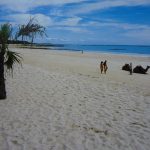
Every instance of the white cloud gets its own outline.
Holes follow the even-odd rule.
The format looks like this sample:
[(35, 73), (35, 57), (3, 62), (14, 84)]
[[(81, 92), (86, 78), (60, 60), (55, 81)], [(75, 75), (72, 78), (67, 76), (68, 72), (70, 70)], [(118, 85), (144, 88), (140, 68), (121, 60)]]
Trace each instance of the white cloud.
[(62, 12), (62, 10), (57, 8), (52, 8), (54, 9), (51, 9), (49, 14), (51, 15), (49, 16), (56, 16), (54, 17), (59, 16), (60, 17), (64, 15)]
[(84, 32), (85, 33), (89, 32), (85, 29), (84, 29), (77, 27), (68, 27), (63, 29), (69, 30), (73, 32), (75, 32), (78, 33), (76, 32), (83, 33)]
[(67, 18), (60, 21), (55, 21), (49, 16), (48, 16), (41, 14), (33, 14), (35, 15), (29, 14), (14, 14), (10, 15), (4, 17), (7, 18), (10, 22), (12, 24), (26, 24), (29, 20), (31, 17), (35, 17), (35, 21), (36, 19), (37, 21), (40, 25), (46, 26), (44, 27), (53, 26), (63, 26), (61, 27), (65, 26), (65, 27), (69, 26), (67, 27), (72, 26), (78, 26), (80, 21), (83, 19), (81, 18), (76, 16)]
[[(88, 22), (81, 25), (89, 28), (94, 31), (91, 27), (97, 28), (99, 33), (104, 35), (102, 37), (108, 40), (105, 40), (113, 43), (113, 38), (115, 44), (121, 43), (122, 44), (149, 44), (150, 34), (150, 25), (135, 24), (125, 23), (113, 21), (106, 21), (102, 22), (90, 21), (92, 22)], [(95, 36), (96, 33), (94, 32), (93, 36)], [(104, 42), (105, 44), (105, 41), (101, 42), (103, 43)]]
[(150, 5), (150, 0), (104, 0), (106, 1), (101, 1), (93, 3), (85, 3), (81, 5), (76, 8), (69, 11), (68, 14), (74, 15), (87, 13), (98, 10), (108, 9), (113, 7), (126, 6), (137, 6), (146, 5)]
[(126, 30), (138, 30), (150, 28), (148, 25), (133, 24), (125, 23), (113, 22), (109, 22), (111, 23), (105, 22), (107, 23), (100, 23), (99, 26), (106, 26), (104, 27), (108, 26), (111, 27), (120, 28)]
[(150, 35), (150, 28), (146, 28), (148, 29), (139, 30), (129, 31), (125, 33), (124, 32), (124, 36), (128, 37), (126, 38), (131, 38), (137, 41), (139, 42), (137, 43), (145, 43), (143, 44), (149, 43)]
[(108, 27), (121, 29), (126, 30), (139, 30), (146, 29), (150, 29), (150, 26), (149, 25), (137, 24), (133, 24), (120, 22), (114, 21), (116, 20), (107, 21), (103, 20), (105, 21), (99, 21), (101, 22), (95, 21), (91, 21), (84, 23), (81, 24), (81, 26), (90, 27)]
[(69, 26), (77, 26), (82, 19), (82, 18), (76, 16), (74, 17), (69, 18), (62, 20), (64, 21), (59, 22), (58, 25)]
[[(112, 32), (113, 31), (113, 35), (115, 36), (115, 33), (120, 35), (120, 36), (122, 39), (122, 44), (125, 40), (127, 43), (128, 44), (149, 44), (150, 34), (150, 26), (148, 25), (135, 24), (123, 23), (113, 22), (115, 23), (111, 22), (113, 23), (108, 23), (100, 24), (104, 27), (111, 27)], [(116, 30), (116, 31), (112, 30), (114, 27)]]
[[(24, 12), (24, 13), (37, 7), (44, 6), (61, 6), (66, 4), (75, 3), (80, 3), (82, 4), (78, 6), (74, 8), (76, 9), (70, 10), (68, 14), (77, 14), (86, 13), (97, 10), (106, 9), (113, 7), (124, 6), (133, 6), (146, 5), (150, 5), (150, 0), (100, 0), (96, 2), (90, 3), (86, 3), (87, 0), (0, 0), (0, 5), (5, 7), (10, 10), (12, 10), (18, 12)], [(80, 2), (84, 2), (83, 4)]]
[(7, 18), (8, 19), (14, 24), (25, 24), (29, 21), (30, 17), (35, 17), (35, 18), (38, 22), (39, 24), (45, 26), (46, 27), (52, 25), (53, 25), (53, 23), (52, 19), (48, 16), (41, 14), (37, 14), (33, 15), (29, 14), (14, 14), (12, 15), (8, 15)]
[(70, 31), (76, 33), (89, 33), (89, 31), (84, 28), (78, 27), (64, 26), (59, 26), (54, 28), (58, 30), (63, 30)]
[(79, 3), (87, 0), (0, 0), (0, 5), (4, 6), (8, 9), (15, 11), (22, 12), (26, 12), (32, 9), (37, 7), (42, 6), (57, 5), (57, 6), (59, 5), (63, 5), (71, 3)]

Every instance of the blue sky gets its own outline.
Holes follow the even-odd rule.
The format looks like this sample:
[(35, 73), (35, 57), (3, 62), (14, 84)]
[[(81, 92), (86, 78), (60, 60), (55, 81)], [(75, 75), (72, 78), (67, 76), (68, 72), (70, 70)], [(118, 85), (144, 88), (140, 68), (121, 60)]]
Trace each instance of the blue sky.
[(46, 27), (46, 30), (48, 37), (43, 38), (37, 37), (36, 42), (64, 43), (87, 44), (135, 44), (150, 45), (150, 0), (4, 0), (0, 0), (0, 23), (9, 22), (15, 27), (19, 24), (26, 24), (29, 18), (34, 16), (39, 23), (40, 24)]

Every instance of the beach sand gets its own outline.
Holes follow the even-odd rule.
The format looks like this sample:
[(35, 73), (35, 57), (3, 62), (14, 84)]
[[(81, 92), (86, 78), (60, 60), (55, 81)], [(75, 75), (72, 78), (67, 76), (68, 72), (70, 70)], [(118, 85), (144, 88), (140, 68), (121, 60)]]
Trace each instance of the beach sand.
[[(130, 72), (122, 71), (121, 68), (124, 64), (132, 62), (133, 66), (142, 65), (145, 67), (150, 64), (150, 57), (128, 56), (109, 54), (99, 54), (61, 51), (53, 51), (34, 49), (18, 49), (12, 48), (12, 50), (19, 52), (24, 59), (23, 62), (22, 67), (17, 65), (14, 70), (13, 78), (7, 75), (6, 85), (7, 91), (7, 99), (3, 101), (0, 101), (0, 150), (150, 150), (150, 72), (146, 75), (137, 74), (129, 75)], [(99, 66), (99, 62), (106, 59), (108, 62), (108, 70), (107, 74), (100, 74)]]

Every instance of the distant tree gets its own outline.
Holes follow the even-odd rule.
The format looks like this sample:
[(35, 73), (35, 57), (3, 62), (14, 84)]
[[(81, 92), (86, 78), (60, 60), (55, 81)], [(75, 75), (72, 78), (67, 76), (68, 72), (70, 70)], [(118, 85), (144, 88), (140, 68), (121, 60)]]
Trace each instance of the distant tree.
[(13, 65), (16, 63), (21, 63), (21, 59), (22, 59), (20, 55), (18, 53), (10, 51), (8, 48), (8, 40), (11, 36), (12, 32), (12, 28), (10, 24), (7, 23), (0, 26), (0, 99), (6, 99), (6, 91), (5, 86), (4, 69), (4, 64), (6, 67), (6, 69), (13, 71)]
[(21, 25), (20, 27), (19, 25), (19, 29), (17, 33), (16, 34), (16, 39), (21, 36), (22, 40), (23, 41), (24, 41), (24, 37), (27, 36), (29, 36), (28, 32), (26, 30), (25, 25)]
[(34, 38), (36, 38), (37, 35), (40, 35), (42, 38), (45, 34), (46, 36), (45, 32), (45, 28), (42, 26), (38, 24), (32, 24), (31, 29), (31, 34), (30, 32), (31, 40), (31, 46), (33, 44)]

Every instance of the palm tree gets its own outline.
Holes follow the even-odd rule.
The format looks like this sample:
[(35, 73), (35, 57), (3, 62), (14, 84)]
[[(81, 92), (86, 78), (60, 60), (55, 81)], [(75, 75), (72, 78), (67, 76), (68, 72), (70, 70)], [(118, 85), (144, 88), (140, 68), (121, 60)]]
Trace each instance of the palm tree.
[(17, 61), (17, 63), (21, 63), (21, 59), (22, 59), (20, 55), (19, 54), (15, 52), (9, 51), (8, 46), (8, 40), (11, 36), (12, 30), (12, 28), (10, 24), (6, 23), (6, 24), (1, 25), (0, 30), (0, 99), (6, 99), (6, 91), (5, 86), (4, 69), (4, 64), (6, 67), (6, 69), (8, 69), (12, 71), (13, 71), (13, 66)]
[(42, 26), (38, 24), (32, 24), (30, 27), (30, 32), (31, 42), (31, 46), (32, 46), (34, 38), (38, 35), (40, 35), (42, 38), (45, 34), (46, 36), (45, 32), (45, 28)]
[(40, 35), (41, 37), (47, 34), (45, 32), (45, 27), (42, 26), (37, 23), (34, 23), (35, 19), (36, 18), (30, 18), (29, 23), (28, 21), (27, 25), (23, 25), (19, 27), (19, 29), (16, 35), (16, 39), (17, 38), (21, 36), (22, 37), (22, 41), (23, 41), (25, 36), (31, 38), (31, 46), (32, 46), (34, 39), (37, 35)]
[(21, 27), (20, 25), (18, 31), (15, 36), (16, 39), (21, 36), (22, 40), (22, 43), (24, 41), (24, 37), (29, 37), (29, 33), (26, 26), (25, 25), (21, 25)]

